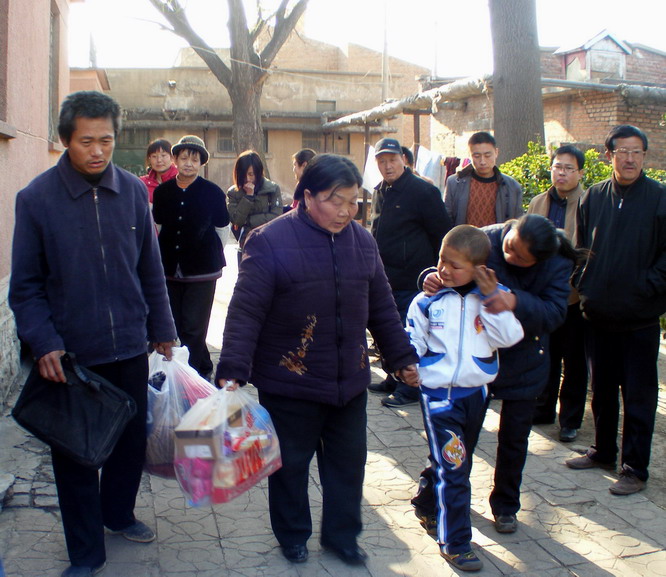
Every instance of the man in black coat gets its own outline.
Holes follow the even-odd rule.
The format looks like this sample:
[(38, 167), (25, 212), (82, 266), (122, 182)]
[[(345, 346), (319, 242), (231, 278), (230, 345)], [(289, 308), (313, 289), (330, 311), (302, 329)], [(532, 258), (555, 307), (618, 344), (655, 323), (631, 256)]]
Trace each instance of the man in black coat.
[[(418, 293), (417, 280), (422, 270), (437, 261), (442, 238), (451, 228), (451, 223), (439, 190), (434, 186), (416, 175), (406, 166), (400, 143), (396, 139), (385, 138), (376, 143), (375, 158), (383, 180), (375, 188), (372, 203), (371, 231), (376, 241), (401, 319), (404, 324), (408, 307), (412, 300)], [(370, 392), (388, 395), (381, 400), (382, 404), (391, 407), (398, 407), (418, 403), (418, 390), (398, 382), (389, 374), (384, 382), (369, 387)]]
[(585, 321), (585, 343), (593, 395), (591, 404), (595, 422), (595, 442), (585, 455), (567, 460), (566, 465), (573, 469), (603, 468), (614, 469), (618, 453), (619, 390), (623, 403), (624, 414), (622, 434), (620, 479), (608, 488), (614, 495), (629, 495), (644, 489), (647, 481), (659, 386), (657, 368), (660, 337), (659, 317), (666, 311), (666, 187), (645, 175), (642, 169), (648, 146), (647, 136), (635, 126), (621, 125), (610, 130), (605, 143), (606, 155), (614, 168), (611, 178), (590, 187), (580, 200), (577, 217), (577, 242), (590, 251), (588, 259), (574, 273), (573, 283), (581, 298), (581, 307)]

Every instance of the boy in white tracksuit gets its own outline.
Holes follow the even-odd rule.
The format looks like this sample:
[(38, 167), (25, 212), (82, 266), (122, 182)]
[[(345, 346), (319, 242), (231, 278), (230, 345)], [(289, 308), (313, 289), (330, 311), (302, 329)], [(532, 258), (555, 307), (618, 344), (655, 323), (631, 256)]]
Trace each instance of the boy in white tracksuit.
[(437, 504), (437, 536), (441, 554), (452, 565), (464, 571), (477, 571), (483, 566), (471, 547), (470, 482), (472, 456), (481, 428), (487, 405), (487, 384), (494, 380), (499, 369), (497, 349), (511, 346), (523, 338), (523, 328), (511, 310), (493, 314), (484, 309), (484, 301), (498, 291), (509, 289), (498, 284), (494, 272), (484, 265), (490, 250), (490, 241), (484, 232), (470, 225), (460, 225), (451, 230), (443, 239), (438, 266), (438, 273), (445, 287), (431, 297), (422, 292), (411, 303), (407, 317), (407, 330), (420, 358), (419, 371), (421, 379), (420, 392), (422, 411), (431, 454), (432, 467), (436, 474), (435, 493)]

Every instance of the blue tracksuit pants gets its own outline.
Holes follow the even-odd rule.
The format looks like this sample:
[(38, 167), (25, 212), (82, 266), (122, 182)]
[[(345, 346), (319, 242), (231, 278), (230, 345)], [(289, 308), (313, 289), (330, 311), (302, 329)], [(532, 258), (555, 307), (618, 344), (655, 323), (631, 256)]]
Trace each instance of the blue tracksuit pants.
[(436, 505), (438, 541), (448, 555), (470, 551), (471, 531), (470, 506), (471, 498), (470, 476), (472, 465), (472, 455), (481, 430), (487, 403), (487, 388), (482, 386), (473, 388), (453, 387), (450, 391), (446, 389), (436, 389), (420, 388), (420, 399), (431, 456), (431, 465), (435, 475), (434, 489)]

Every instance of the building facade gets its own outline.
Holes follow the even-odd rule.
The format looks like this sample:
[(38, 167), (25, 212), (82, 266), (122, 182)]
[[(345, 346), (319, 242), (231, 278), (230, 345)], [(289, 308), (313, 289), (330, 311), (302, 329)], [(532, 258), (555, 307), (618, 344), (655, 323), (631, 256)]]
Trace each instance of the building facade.
[(4, 185), (0, 189), (0, 402), (4, 403), (15, 385), (20, 371), (20, 350), (13, 316), (8, 306), (7, 297), (14, 223), (14, 200), (16, 193), (38, 174), (54, 164), (63, 150), (57, 135), (57, 121), (60, 103), (69, 91), (69, 73), (67, 57), (67, 28), (69, 4), (76, 0), (0, 0), (0, 179)]
[[(320, 152), (335, 152), (349, 157), (362, 171), (365, 158), (365, 135), (363, 129), (355, 127), (334, 134), (321, 131), (325, 122), (381, 100), (383, 91), (391, 98), (400, 98), (418, 89), (418, 78), (427, 72), (425, 68), (393, 58), (388, 61), (389, 75), (385, 84), (382, 78), (382, 54), (357, 45), (349, 45), (346, 50), (307, 38), (301, 33), (292, 33), (276, 58), (264, 87), (261, 102), (265, 155), (271, 179), (281, 186), (285, 202), (289, 203), (294, 186), (291, 155), (306, 146)], [(155, 138), (165, 138), (174, 144), (184, 134), (196, 134), (204, 140), (211, 156), (204, 176), (225, 189), (232, 184), (232, 173), (236, 155), (231, 137), (232, 117), (230, 99), (224, 87), (217, 81), (198, 55), (190, 49), (184, 49), (173, 67), (168, 69), (106, 69), (110, 95), (119, 101), (124, 111), (124, 127), (113, 158), (118, 164), (138, 174), (145, 170), (145, 152), (147, 144)], [(400, 116), (370, 127), (370, 145), (386, 134), (393, 134), (408, 146), (412, 145), (414, 125), (411, 119)], [(429, 145), (429, 119), (427, 115), (422, 121), (421, 133), (425, 135), (424, 145)], [(226, 60), (229, 51), (219, 49), (220, 56)], [(84, 71), (74, 70), (74, 76)]]
[[(601, 153), (606, 135), (611, 127), (620, 124), (633, 124), (644, 130), (648, 136), (650, 152), (646, 158), (646, 167), (666, 168), (666, 130), (663, 125), (666, 112), (666, 53), (643, 45), (625, 43), (606, 30), (580, 46), (556, 49), (542, 48), (541, 55), (543, 105), (546, 146), (550, 151), (565, 143), (575, 144), (584, 149), (597, 148)], [(492, 84), (473, 95), (439, 104), (439, 110), (433, 117), (431, 138), (433, 150), (447, 156), (467, 157), (467, 140), (472, 133), (482, 130), (492, 131), (494, 127), (492, 89)], [(425, 88), (443, 86), (442, 82), (426, 83)], [(512, 159), (501, 157), (501, 142), (499, 163)]]

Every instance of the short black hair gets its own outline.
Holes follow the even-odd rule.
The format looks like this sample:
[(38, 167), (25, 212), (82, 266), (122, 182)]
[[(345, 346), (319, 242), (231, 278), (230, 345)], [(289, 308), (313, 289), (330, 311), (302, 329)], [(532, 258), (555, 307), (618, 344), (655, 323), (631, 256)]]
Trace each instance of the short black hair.
[(648, 140), (646, 134), (641, 130), (635, 126), (631, 125), (619, 125), (612, 128), (608, 134), (605, 141), (605, 149), (612, 153), (615, 149), (615, 140), (619, 138), (625, 138), (636, 137), (640, 138), (643, 144), (643, 151), (648, 151)]
[(555, 157), (559, 155), (568, 154), (574, 156), (577, 162), (578, 170), (583, 170), (585, 163), (585, 156), (583, 152), (575, 146), (571, 145), (563, 145), (556, 149), (553, 153), (551, 159), (551, 165), (554, 161)]
[(487, 234), (480, 229), (471, 225), (464, 224), (453, 227), (445, 236), (442, 241), (442, 249), (447, 246), (456, 250), (464, 255), (468, 261), (475, 265), (480, 265), (485, 264), (489, 255), (491, 248), (491, 243)]
[(307, 189), (314, 198), (321, 192), (329, 190), (333, 192), (342, 187), (362, 186), (363, 179), (358, 169), (352, 161), (345, 157), (334, 154), (317, 154), (307, 165), (294, 193), (294, 199), (303, 200), (305, 191)]
[(76, 118), (107, 118), (112, 120), (114, 131), (114, 135), (117, 139), (121, 126), (121, 110), (119, 105), (112, 97), (96, 91), (80, 91), (68, 95), (63, 102), (60, 111), (58, 127), (58, 133), (61, 140), (65, 145), (69, 144), (76, 125)]
[(468, 146), (479, 144), (487, 143), (492, 145), (493, 147), (497, 148), (496, 139), (488, 132), (483, 131), (472, 134), (468, 141)]
[(146, 158), (150, 157), (150, 155), (155, 153), (161, 150), (171, 155), (172, 146), (170, 142), (164, 139), (156, 139), (151, 142), (147, 147)]

